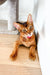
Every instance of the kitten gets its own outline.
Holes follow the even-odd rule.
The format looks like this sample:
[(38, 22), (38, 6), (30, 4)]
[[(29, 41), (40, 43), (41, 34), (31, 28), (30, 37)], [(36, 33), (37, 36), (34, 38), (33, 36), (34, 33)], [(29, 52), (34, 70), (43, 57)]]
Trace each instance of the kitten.
[(16, 41), (14, 47), (12, 54), (10, 56), (11, 58), (15, 58), (17, 56), (18, 48), (20, 45), (23, 45), (27, 47), (30, 47), (29, 55), (29, 59), (30, 58), (33, 60), (37, 59), (36, 58), (35, 52), (36, 48), (36, 45), (35, 36), (33, 23), (32, 16), (33, 15), (29, 14), (27, 20), (27, 22), (21, 23), (14, 23), (14, 25), (20, 33), (20, 35), (19, 40)]

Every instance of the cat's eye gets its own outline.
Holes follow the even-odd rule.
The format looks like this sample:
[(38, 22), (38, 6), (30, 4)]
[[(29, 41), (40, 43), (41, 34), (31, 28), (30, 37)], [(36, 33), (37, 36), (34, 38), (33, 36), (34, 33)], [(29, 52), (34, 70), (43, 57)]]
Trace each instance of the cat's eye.
[(29, 26), (30, 31), (32, 28), (32, 26)]
[(23, 29), (22, 32), (27, 32), (27, 30), (25, 29)]

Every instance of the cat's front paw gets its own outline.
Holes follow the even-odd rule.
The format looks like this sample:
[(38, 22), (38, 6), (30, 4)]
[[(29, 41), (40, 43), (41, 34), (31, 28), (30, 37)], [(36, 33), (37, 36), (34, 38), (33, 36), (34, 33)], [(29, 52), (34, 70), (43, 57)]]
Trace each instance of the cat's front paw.
[(10, 56), (11, 59), (14, 60), (15, 60), (17, 56), (17, 52), (14, 52), (14, 50)]
[(36, 55), (29, 54), (29, 58), (34, 61), (35, 61), (36, 57)]

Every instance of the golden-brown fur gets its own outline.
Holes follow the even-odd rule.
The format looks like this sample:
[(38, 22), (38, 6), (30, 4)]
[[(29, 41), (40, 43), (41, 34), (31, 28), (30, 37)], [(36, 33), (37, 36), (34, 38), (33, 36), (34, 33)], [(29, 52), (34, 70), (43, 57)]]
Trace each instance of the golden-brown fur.
[(20, 35), (19, 40), (15, 42), (13, 51), (11, 55), (10, 56), (11, 58), (15, 58), (17, 56), (18, 48), (21, 44), (27, 47), (30, 47), (29, 56), (29, 58), (33, 59), (34, 61), (36, 58), (35, 52), (36, 48), (35, 33), (33, 32), (34, 30), (34, 28), (31, 14), (29, 14), (27, 20), (28, 21), (22, 24), (23, 23), (14, 23), (14, 26), (17, 28), (20, 33)]

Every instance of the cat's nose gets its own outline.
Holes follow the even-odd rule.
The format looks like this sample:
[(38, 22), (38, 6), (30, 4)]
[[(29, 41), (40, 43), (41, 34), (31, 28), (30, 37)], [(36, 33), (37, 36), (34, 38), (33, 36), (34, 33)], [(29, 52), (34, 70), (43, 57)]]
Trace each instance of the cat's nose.
[(27, 33), (32, 34), (30, 32)]

